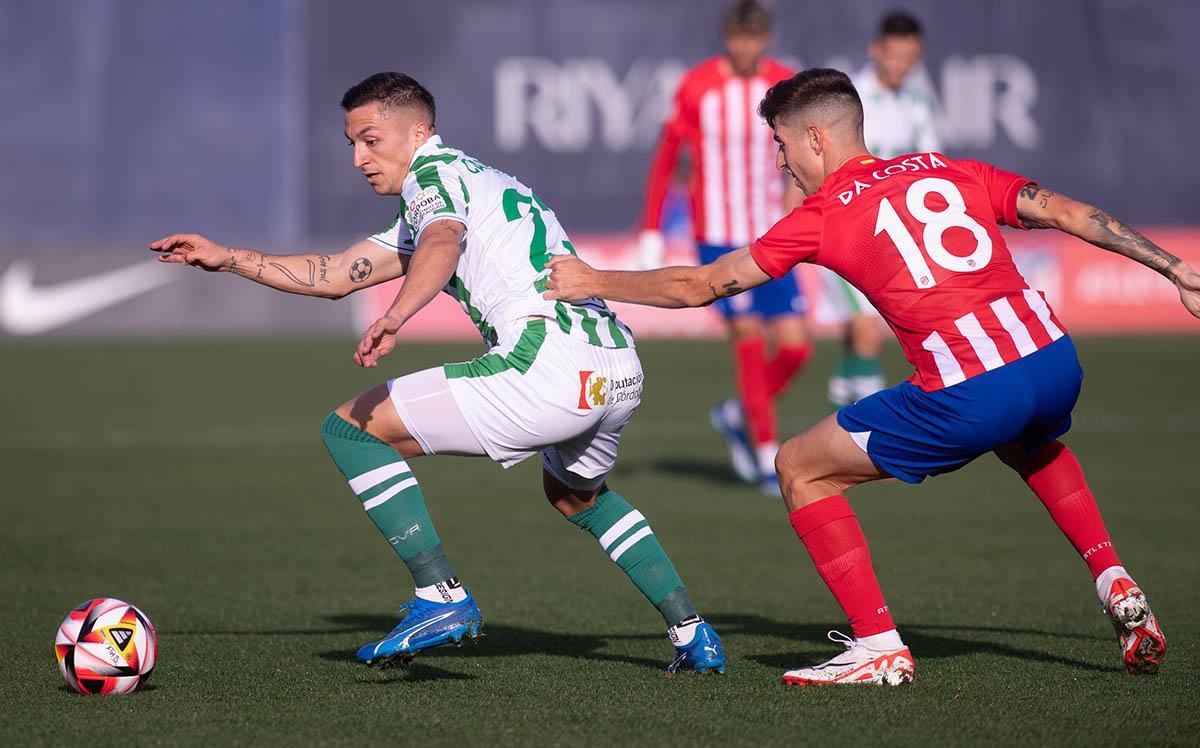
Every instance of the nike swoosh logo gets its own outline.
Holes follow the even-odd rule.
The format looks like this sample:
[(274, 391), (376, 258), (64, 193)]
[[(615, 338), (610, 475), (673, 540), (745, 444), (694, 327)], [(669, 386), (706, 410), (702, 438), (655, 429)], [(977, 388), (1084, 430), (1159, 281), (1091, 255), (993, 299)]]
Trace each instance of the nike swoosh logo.
[(33, 264), (25, 260), (15, 260), (0, 278), (0, 329), (15, 335), (34, 335), (62, 326), (129, 299), (171, 283), (179, 277), (177, 273), (158, 264), (146, 262), (76, 280), (39, 287), (33, 286)]

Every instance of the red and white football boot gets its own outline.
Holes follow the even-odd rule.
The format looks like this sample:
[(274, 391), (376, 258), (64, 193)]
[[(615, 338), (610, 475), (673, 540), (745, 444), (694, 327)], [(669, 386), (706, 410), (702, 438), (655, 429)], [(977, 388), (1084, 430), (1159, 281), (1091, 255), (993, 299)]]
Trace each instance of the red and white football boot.
[(785, 685), (901, 685), (913, 682), (915, 664), (907, 646), (883, 651), (868, 648), (856, 640), (837, 631), (829, 631), (828, 638), (832, 641), (843, 644), (847, 651), (824, 663), (811, 667), (788, 671), (783, 676), (782, 680)]
[(1098, 593), (1103, 584), (1108, 583), (1107, 591), (1101, 593), (1104, 611), (1109, 618), (1117, 635), (1126, 668), (1130, 674), (1150, 674), (1156, 672), (1166, 655), (1166, 643), (1164, 634), (1149, 606), (1144, 594), (1132, 579), (1126, 576), (1119, 576), (1109, 581), (1103, 574), (1098, 581)]

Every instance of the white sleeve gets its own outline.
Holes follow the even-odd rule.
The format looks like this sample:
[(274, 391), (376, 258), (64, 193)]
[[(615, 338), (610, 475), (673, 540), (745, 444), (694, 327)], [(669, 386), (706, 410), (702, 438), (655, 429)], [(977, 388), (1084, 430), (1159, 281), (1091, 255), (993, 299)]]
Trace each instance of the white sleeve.
[(425, 228), (435, 221), (448, 219), (467, 224), (469, 194), (461, 176), (445, 164), (431, 163), (418, 169), (405, 180), (403, 190), (403, 219), (411, 229), (414, 241), (418, 241)]
[(369, 237), (370, 240), (384, 247), (395, 250), (404, 254), (412, 254), (415, 250), (415, 245), (410, 227), (399, 212), (388, 228)]

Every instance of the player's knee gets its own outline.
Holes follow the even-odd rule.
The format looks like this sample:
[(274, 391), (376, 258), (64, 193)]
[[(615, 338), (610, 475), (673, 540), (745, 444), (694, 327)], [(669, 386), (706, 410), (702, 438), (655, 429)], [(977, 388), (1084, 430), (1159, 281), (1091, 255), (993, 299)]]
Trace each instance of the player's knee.
[(543, 470), (543, 487), (546, 498), (553, 507), (566, 517), (570, 517), (579, 512), (594, 506), (597, 496), (607, 488), (603, 486), (596, 490), (580, 490), (572, 488), (563, 483), (547, 470)]

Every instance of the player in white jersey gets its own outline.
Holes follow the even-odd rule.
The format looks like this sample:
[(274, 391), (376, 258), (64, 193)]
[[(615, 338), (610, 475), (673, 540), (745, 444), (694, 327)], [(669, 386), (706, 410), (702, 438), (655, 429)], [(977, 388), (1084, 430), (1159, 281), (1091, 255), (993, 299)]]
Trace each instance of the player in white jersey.
[[(919, 22), (909, 14), (894, 11), (881, 20), (877, 35), (868, 48), (870, 62), (853, 77), (853, 82), (861, 97), (864, 111), (864, 140), (872, 153), (885, 160), (902, 154), (937, 152), (943, 149), (936, 128), (932, 89), (920, 66), (923, 50), (923, 31)], [(828, 269), (820, 269), (823, 293), (816, 312), (818, 320), (845, 325), (843, 355), (829, 382), (829, 398), (835, 408), (840, 408), (883, 389), (885, 382), (880, 361), (884, 334), (879, 314), (862, 293)]]
[(458, 299), (490, 348), (484, 356), (395, 378), (341, 405), (322, 422), (323, 442), (371, 519), (411, 572), (416, 589), (404, 619), (387, 637), (360, 648), (358, 658), (370, 664), (409, 659), (418, 651), (479, 636), (483, 618), (474, 600), (454, 574), (407, 459), (434, 454), (485, 455), (507, 467), (540, 453), (546, 498), (570, 521), (590, 534), (663, 615), (677, 655), (667, 670), (724, 671), (726, 658), (716, 633), (697, 613), (677, 573), (642, 514), (607, 486), (606, 477), (614, 465), (620, 433), (640, 402), (643, 376), (630, 330), (598, 299), (569, 303), (543, 300), (550, 257), (575, 253), (555, 214), (523, 183), (443, 144), (435, 129), (436, 104), (427, 90), (406, 74), (380, 72), (349, 89), (341, 100), (355, 164), (378, 194), (400, 196), (400, 211), (390, 227), (336, 255), (273, 255), (224, 247), (195, 234), (174, 234), (150, 245), (164, 261), (235, 273), (282, 291), (333, 298), (400, 276), (406, 280), (388, 312), (366, 331), (353, 356), (357, 364), (369, 369), (394, 348), (399, 329), (443, 290)]

